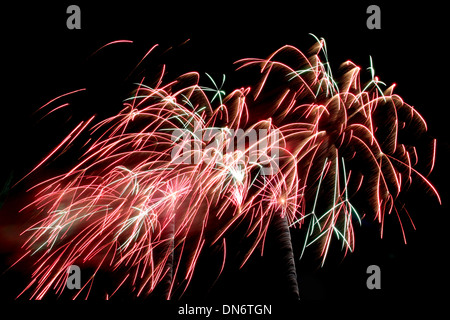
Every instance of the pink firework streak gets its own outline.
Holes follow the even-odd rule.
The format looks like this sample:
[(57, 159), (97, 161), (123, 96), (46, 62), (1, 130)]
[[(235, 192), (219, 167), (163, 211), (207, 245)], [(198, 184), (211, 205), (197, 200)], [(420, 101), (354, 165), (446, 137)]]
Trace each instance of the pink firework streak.
[[(239, 223), (248, 225), (245, 236), (255, 239), (243, 261), (242, 266), (257, 248), (263, 248), (267, 230), (275, 221), (284, 221), (286, 227), (305, 228), (305, 241), (301, 245), (302, 250), (313, 244), (318, 245), (324, 262), (333, 239), (340, 241), (345, 254), (355, 248), (354, 222), (360, 223), (366, 214), (374, 216), (383, 229), (385, 216), (392, 213), (397, 216), (406, 242), (402, 215), (412, 221), (399, 197), (415, 180), (440, 200), (438, 193), (426, 177), (434, 165), (436, 141), (432, 141), (427, 173), (418, 172), (418, 148), (401, 140), (402, 136), (416, 137), (424, 134), (428, 128), (420, 114), (393, 92), (394, 85), (382, 91), (385, 84), (378, 79), (371, 63), (369, 83), (361, 85), (360, 68), (348, 60), (342, 66), (341, 77), (335, 80), (328, 62), (324, 39), (318, 39), (308, 56), (293, 46), (284, 46), (265, 59), (244, 59), (237, 62), (239, 72), (248, 72), (256, 81), (227, 95), (213, 82), (213, 88), (199, 86), (200, 76), (196, 71), (184, 74), (172, 81), (164, 81), (165, 66), (153, 87), (140, 83), (118, 114), (96, 123), (94, 117), (82, 122), (42, 161), (31, 172), (35, 171), (84, 133), (90, 134), (80, 161), (66, 172), (34, 186), (36, 199), (23, 210), (37, 213), (38, 219), (21, 234), (29, 236), (23, 245), (24, 253), (20, 259), (33, 261), (34, 270), (31, 282), (20, 295), (30, 291), (30, 299), (41, 299), (52, 290), (59, 294), (65, 290), (69, 265), (89, 266), (93, 270), (82, 290), (76, 291), (75, 299), (82, 293), (87, 298), (99, 269), (114, 273), (119, 277), (117, 287), (105, 296), (110, 299), (120, 288), (129, 287), (135, 296), (149, 296), (158, 285), (164, 286), (164, 297), (170, 299), (177, 289), (185, 290), (192, 278), (199, 257), (206, 246), (219, 245), (223, 251), (222, 272), (226, 257), (226, 237)], [(270, 134), (258, 142), (265, 150), (255, 153), (255, 145), (244, 143), (244, 150), (230, 150), (226, 133), (232, 129), (248, 131), (263, 129)], [(269, 175), (262, 174), (262, 155), (277, 155), (278, 170)], [(173, 139), (173, 132), (183, 132), (181, 139)], [(216, 128), (214, 135), (202, 135), (211, 128)], [(180, 154), (180, 140), (188, 154)], [(48, 113), (66, 106), (62, 104)]]

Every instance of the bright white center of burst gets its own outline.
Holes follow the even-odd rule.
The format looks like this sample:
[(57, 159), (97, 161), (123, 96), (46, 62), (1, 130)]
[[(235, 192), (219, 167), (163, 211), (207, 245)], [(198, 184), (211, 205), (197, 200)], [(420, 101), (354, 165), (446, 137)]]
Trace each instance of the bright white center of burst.
[(171, 96), (168, 96), (164, 98), (161, 100), (168, 102), (172, 104), (176, 104), (176, 100), (175, 97)]
[(237, 169), (238, 170), (233, 170), (231, 171), (234, 179), (238, 182), (241, 183), (243, 182), (245, 174), (243, 170)]
[(138, 218), (141, 219), (147, 216), (149, 212), (149, 210), (147, 209), (139, 209), (139, 211)]

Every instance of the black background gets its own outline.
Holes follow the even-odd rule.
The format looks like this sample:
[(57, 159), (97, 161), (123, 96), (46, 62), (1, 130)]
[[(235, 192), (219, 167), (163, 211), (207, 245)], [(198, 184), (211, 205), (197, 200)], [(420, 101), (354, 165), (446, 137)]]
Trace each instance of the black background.
[[(369, 67), (369, 55), (373, 58), (376, 73), (386, 84), (397, 83), (396, 92), (419, 111), (428, 122), (430, 134), (438, 139), (438, 152), (435, 170), (430, 178), (441, 194), (442, 206), (431, 196), (413, 194), (410, 208), (417, 230), (406, 224), (408, 245), (404, 245), (398, 221), (388, 217), (385, 237), (380, 240), (378, 224), (357, 227), (356, 251), (343, 259), (339, 252), (321, 267), (315, 251), (310, 252), (297, 266), (302, 303), (312, 300), (345, 301), (417, 301), (424, 304), (445, 299), (448, 286), (447, 257), (448, 231), (448, 165), (450, 158), (448, 127), (448, 56), (446, 47), (448, 31), (445, 8), (428, 0), (426, 4), (373, 2), (381, 7), (381, 30), (368, 30), (366, 25), (368, 1), (330, 3), (319, 2), (259, 2), (251, 3), (211, 2), (207, 4), (142, 1), (128, 1), (117, 4), (60, 1), (56, 4), (44, 3), (19, 3), (2, 7), (1, 30), (2, 95), (0, 115), (1, 159), (1, 183), (5, 184), (10, 176), (15, 183), (33, 168), (78, 122), (96, 114), (100, 117), (113, 114), (120, 109), (122, 100), (130, 95), (132, 80), (136, 81), (150, 73), (155, 65), (166, 62), (168, 78), (193, 70), (213, 75), (218, 80), (224, 72), (228, 76), (225, 89), (234, 87), (233, 62), (246, 57), (266, 57), (282, 45), (291, 44), (306, 52), (315, 41), (309, 32), (326, 39), (331, 66), (336, 73), (341, 62), (351, 60), (364, 68)], [(264, 257), (255, 256), (240, 272), (232, 262), (212, 289), (209, 282), (201, 280), (210, 276), (208, 261), (201, 262), (185, 299), (223, 301), (234, 298), (243, 301), (279, 301), (283, 295), (277, 284), (282, 275), (273, 259), (274, 249), (269, 246)], [(11, 189), (0, 211), (1, 232), (10, 234), (9, 241), (0, 244), (2, 272), (11, 262), (11, 255), (16, 245), (12, 239), (21, 222), (16, 211), (28, 198), (24, 191), (40, 178), (39, 173)], [(75, 98), (62, 118), (53, 117), (39, 121), (43, 114), (33, 112), (55, 96), (81, 88), (88, 88)], [(13, 270), (0, 276), (0, 295), (3, 300), (12, 302), (28, 280)], [(380, 265), (382, 273), (382, 290), (366, 289), (366, 269), (371, 264)], [(66, 7), (77, 3), (81, 9), (81, 30), (67, 30), (66, 25)], [(126, 78), (153, 44), (160, 44), (156, 58), (146, 59), (131, 78)], [(108, 42), (123, 39), (132, 40), (134, 44), (120, 44), (105, 48), (92, 57), (95, 51)]]

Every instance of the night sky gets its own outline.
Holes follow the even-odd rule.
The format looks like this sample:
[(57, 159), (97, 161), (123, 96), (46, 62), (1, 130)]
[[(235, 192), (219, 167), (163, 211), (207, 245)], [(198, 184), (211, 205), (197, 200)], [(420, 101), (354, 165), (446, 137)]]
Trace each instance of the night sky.
[[(447, 253), (449, 219), (448, 214), (449, 189), (446, 181), (449, 177), (450, 145), (448, 130), (448, 95), (446, 42), (448, 29), (445, 10), (435, 4), (373, 2), (381, 7), (381, 30), (368, 30), (366, 26), (366, 7), (372, 3), (360, 1), (355, 4), (344, 1), (330, 5), (317, 2), (257, 2), (249, 4), (223, 2), (204, 5), (188, 2), (182, 4), (127, 1), (116, 4), (60, 1), (56, 4), (8, 4), (2, 11), (2, 99), (0, 116), (1, 146), (0, 189), (4, 188), (0, 196), (0, 240), (0, 272), (5, 271), (12, 262), (24, 218), (17, 211), (32, 198), (25, 190), (44, 177), (38, 173), (10, 188), (44, 158), (78, 122), (95, 114), (100, 118), (112, 115), (121, 109), (122, 100), (129, 96), (135, 82), (152, 73), (159, 64), (166, 63), (168, 78), (190, 71), (206, 72), (218, 79), (226, 73), (225, 92), (239, 85), (240, 80), (233, 73), (235, 60), (250, 57), (264, 58), (283, 45), (290, 44), (306, 52), (316, 42), (309, 32), (327, 41), (329, 59), (334, 72), (338, 72), (340, 63), (350, 60), (366, 69), (372, 56), (377, 76), (388, 85), (396, 83), (396, 93), (421, 113), (427, 121), (430, 135), (438, 140), (436, 166), (429, 178), (439, 191), (443, 202), (441, 207), (432, 195), (411, 190), (409, 210), (417, 230), (406, 222), (405, 227), (408, 244), (404, 244), (398, 220), (393, 216), (387, 218), (384, 238), (380, 240), (378, 223), (368, 220), (361, 227), (356, 226), (356, 251), (344, 258), (339, 249), (332, 253), (322, 269), (317, 250), (311, 248), (297, 264), (301, 303), (306, 304), (312, 300), (339, 301), (417, 301), (424, 304), (445, 299), (448, 286)], [(198, 269), (183, 299), (191, 301), (279, 302), (286, 298), (282, 287), (283, 268), (277, 264), (277, 250), (268, 243), (264, 256), (254, 255), (242, 270), (237, 269), (240, 243), (238, 237), (231, 239), (231, 260), (221, 277), (214, 283), (217, 262), (213, 251), (200, 258)], [(34, 111), (58, 95), (80, 88), (88, 89), (72, 99), (70, 108), (60, 117), (41, 119), (42, 114)], [(0, 275), (0, 299), (11, 303), (27, 282), (28, 276), (17, 270), (11, 270)], [(66, 25), (66, 7), (75, 3), (81, 7), (81, 30), (67, 30)], [(378, 265), (381, 269), (381, 290), (368, 290), (366, 286), (368, 265)], [(153, 59), (146, 59), (135, 73), (129, 74), (153, 44), (159, 44), (158, 54)], [(70, 164), (70, 156), (52, 166), (47, 166), (42, 174), (50, 175)], [(300, 241), (303, 230), (293, 230), (292, 235), (296, 258), (301, 251)], [(110, 41), (130, 39), (134, 43), (112, 46), (92, 55), (99, 48)], [(117, 300), (127, 302), (132, 299), (125, 293)], [(108, 282), (106, 274), (96, 285), (101, 287), (102, 281)]]

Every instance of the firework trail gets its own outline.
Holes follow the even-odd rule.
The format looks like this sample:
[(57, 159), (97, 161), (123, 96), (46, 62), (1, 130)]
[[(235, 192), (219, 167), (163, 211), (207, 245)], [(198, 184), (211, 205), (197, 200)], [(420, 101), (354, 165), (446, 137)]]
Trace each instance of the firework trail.
[[(355, 247), (354, 222), (361, 222), (363, 214), (372, 214), (383, 229), (385, 216), (393, 212), (398, 217), (404, 237), (402, 214), (410, 217), (399, 197), (413, 181), (418, 181), (439, 198), (437, 191), (418, 169), (418, 149), (410, 142), (427, 130), (425, 121), (417, 111), (393, 93), (394, 85), (382, 91), (384, 84), (375, 75), (372, 62), (370, 68), (371, 80), (363, 86), (360, 82), (360, 68), (348, 60), (343, 64), (342, 77), (335, 81), (328, 60), (324, 39), (319, 39), (308, 55), (291, 46), (284, 46), (265, 59), (244, 59), (237, 62), (239, 71), (251, 74), (256, 82), (227, 94), (207, 75), (213, 87), (200, 86), (200, 74), (192, 71), (166, 83), (164, 78), (165, 66), (152, 86), (140, 83), (118, 114), (95, 123), (94, 117), (80, 123), (32, 172), (84, 134), (90, 134), (82, 157), (70, 170), (34, 186), (36, 199), (23, 210), (35, 212), (38, 219), (22, 234), (28, 236), (23, 246), (24, 253), (21, 259), (33, 261), (35, 269), (30, 283), (21, 294), (30, 291), (30, 299), (42, 299), (50, 290), (62, 295), (66, 283), (68, 267), (73, 264), (91, 266), (93, 271), (83, 288), (74, 295), (76, 299), (82, 292), (87, 299), (99, 270), (116, 273), (120, 278), (115, 288), (105, 296), (109, 299), (122, 287), (128, 286), (135, 296), (148, 296), (160, 285), (164, 287), (164, 297), (170, 299), (178, 289), (181, 295), (191, 280), (199, 257), (205, 246), (219, 245), (224, 253), (222, 271), (226, 257), (226, 237), (237, 225), (246, 224), (246, 236), (255, 239), (242, 262), (243, 266), (257, 248), (263, 248), (268, 228), (278, 229), (280, 247), (283, 251), (294, 295), (299, 296), (289, 227), (305, 228), (305, 241), (300, 245), (302, 253), (309, 245), (318, 244), (324, 263), (333, 239), (338, 239), (345, 254)], [(230, 130), (243, 130), (243, 149), (230, 149), (236, 142)], [(252, 142), (245, 134), (263, 129), (269, 134)], [(263, 174), (264, 164), (271, 164), (275, 154), (278, 163), (271, 174)], [(433, 141), (428, 171), (433, 169), (436, 142)]]
[[(400, 212), (404, 212), (410, 220), (408, 212), (398, 198), (414, 180), (418, 180), (440, 200), (439, 194), (425, 176), (415, 168), (418, 163), (418, 149), (410, 142), (416, 140), (427, 131), (426, 122), (414, 108), (403, 101), (401, 97), (393, 93), (394, 85), (382, 91), (381, 87), (386, 85), (377, 78), (371, 61), (370, 67), (371, 81), (362, 86), (360, 82), (360, 68), (348, 60), (343, 65), (343, 76), (338, 81), (334, 79), (328, 62), (326, 45), (323, 39), (317, 39), (317, 45), (312, 50), (313, 54), (309, 58), (296, 48), (289, 46), (282, 47), (267, 59), (245, 59), (240, 62), (246, 67), (256, 65), (263, 76), (260, 86), (256, 91), (255, 100), (275, 101), (273, 108), (265, 108), (266, 114), (262, 117), (271, 117), (283, 135), (291, 153), (296, 160), (296, 170), (303, 210), (300, 218), (294, 224), (308, 221), (305, 247), (317, 241), (321, 242), (323, 261), (326, 257), (333, 236), (342, 241), (342, 246), (350, 251), (354, 246), (353, 220), (361, 221), (360, 213), (351, 202), (364, 202), (364, 212), (373, 214), (381, 225), (382, 234), (385, 215), (395, 212), (402, 226)], [(432, 140), (428, 169), (428, 175), (434, 167), (436, 141)], [(271, 77), (276, 79), (281, 90), (265, 90)], [(296, 61), (295, 65), (284, 63), (282, 59)]]

